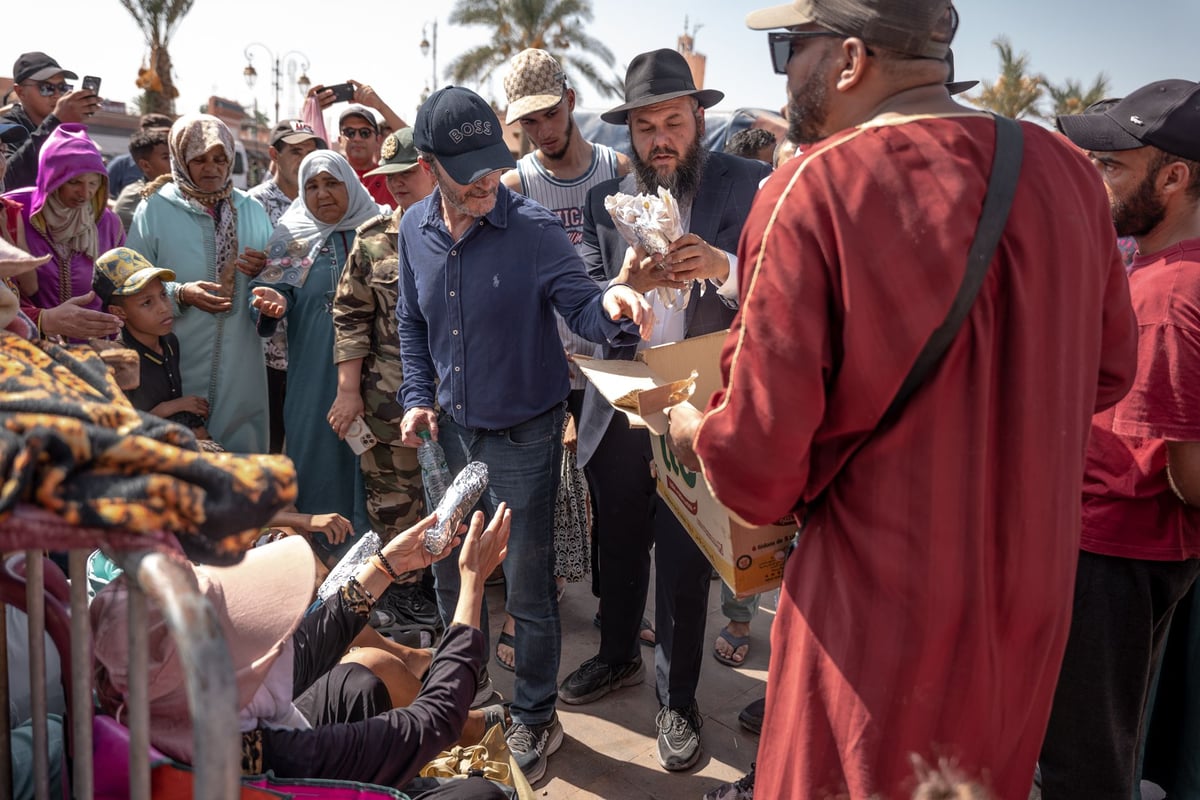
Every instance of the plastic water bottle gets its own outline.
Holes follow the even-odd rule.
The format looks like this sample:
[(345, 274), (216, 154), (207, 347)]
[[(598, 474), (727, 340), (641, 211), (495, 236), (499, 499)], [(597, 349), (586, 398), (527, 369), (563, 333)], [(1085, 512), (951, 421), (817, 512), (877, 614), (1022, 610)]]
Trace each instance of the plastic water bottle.
[(427, 514), (439, 505), (452, 480), (446, 461), (443, 449), (431, 436), (429, 430), (425, 429), (417, 433), (422, 440), (417, 450), (417, 456), (422, 472), (422, 478), (427, 498)]

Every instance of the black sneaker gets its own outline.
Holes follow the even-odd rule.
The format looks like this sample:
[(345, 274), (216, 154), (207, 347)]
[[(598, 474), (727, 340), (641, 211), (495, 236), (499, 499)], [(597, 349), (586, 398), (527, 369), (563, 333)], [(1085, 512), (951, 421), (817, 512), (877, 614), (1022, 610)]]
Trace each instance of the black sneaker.
[(563, 738), (563, 728), (555, 711), (551, 720), (544, 724), (532, 726), (515, 722), (508, 732), (506, 739), (511, 755), (529, 783), (534, 785), (545, 776), (548, 757), (560, 748)]
[(368, 623), (385, 635), (394, 635), (401, 631), (413, 629), (440, 629), (441, 623), (435, 599), (429, 596), (420, 583), (390, 585), (371, 610), (368, 619)]
[(558, 696), (563, 702), (574, 705), (586, 704), (602, 697), (617, 688), (639, 684), (643, 681), (643, 663), (640, 655), (634, 661), (614, 666), (610, 666), (596, 657), (586, 660), (580, 667), (565, 678), (558, 690)]
[(755, 734), (760, 734), (762, 729), (765, 710), (765, 698), (760, 698), (747, 705), (738, 715), (738, 720), (742, 727)]
[(685, 708), (661, 707), (655, 722), (658, 728), (657, 743), (660, 766), (669, 771), (679, 771), (688, 769), (696, 763), (700, 755), (701, 747), (699, 732), (702, 722), (697, 706), (694, 702)]

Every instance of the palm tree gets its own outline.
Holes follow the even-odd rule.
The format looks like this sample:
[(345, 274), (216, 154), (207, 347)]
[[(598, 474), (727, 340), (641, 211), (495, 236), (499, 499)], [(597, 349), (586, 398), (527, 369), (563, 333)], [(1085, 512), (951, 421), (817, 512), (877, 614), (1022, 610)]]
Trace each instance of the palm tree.
[(995, 83), (982, 85), (977, 96), (968, 98), (974, 104), (1013, 119), (1030, 116), (1040, 116), (1038, 106), (1045, 92), (1042, 77), (1029, 74), (1029, 55), (1023, 52), (1016, 56), (1010, 41), (1002, 36), (992, 41), (1000, 56), (1001, 72)]
[(1085, 91), (1081, 82), (1073, 79), (1068, 79), (1061, 85), (1055, 85), (1043, 77), (1042, 81), (1053, 105), (1052, 113), (1046, 117), (1052, 119), (1058, 116), (1082, 113), (1086, 108), (1108, 96), (1110, 91), (1109, 77), (1102, 72), (1096, 78), (1091, 87)]
[(590, 0), (457, 0), (448, 20), (454, 25), (485, 25), (493, 30), (490, 42), (468, 50), (451, 63), (447, 73), (455, 83), (479, 85), (516, 54), (528, 48), (545, 49), (557, 59), (568, 75), (581, 77), (606, 97), (619, 96), (624, 85), (616, 74), (605, 75), (590, 59), (598, 61), (611, 72), (616, 57), (602, 42), (588, 35), (584, 26), (594, 18)]
[(193, 6), (194, 0), (120, 0), (121, 4), (134, 18), (142, 32), (150, 51), (149, 64), (139, 70), (137, 86), (145, 91), (143, 105), (146, 113), (174, 114), (174, 100), (180, 95), (173, 81), (171, 60), (168, 49), (171, 39), (180, 23)]

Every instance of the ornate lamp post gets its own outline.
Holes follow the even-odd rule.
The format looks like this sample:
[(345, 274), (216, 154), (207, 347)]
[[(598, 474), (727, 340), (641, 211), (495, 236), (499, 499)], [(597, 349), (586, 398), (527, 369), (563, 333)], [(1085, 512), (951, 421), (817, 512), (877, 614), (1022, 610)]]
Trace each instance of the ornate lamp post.
[(437, 55), (437, 19), (426, 23), (423, 28), (423, 38), (419, 45), (423, 58), (432, 55), (431, 64), (431, 79), (426, 88), (425, 95), (426, 97), (438, 88)]
[[(253, 57), (251, 52), (255, 47), (260, 48), (265, 52), (272, 67), (272, 85), (274, 96), (274, 122), (278, 123), (280, 116), (280, 98), (282, 86), (283, 65), (286, 64), (289, 83), (294, 82), (302, 94), (306, 95), (312, 84), (306, 73), (310, 66), (307, 56), (296, 50), (289, 51), (278, 57), (266, 46), (256, 41), (246, 46), (244, 53), (248, 63), (242, 72), (248, 87), (253, 89), (257, 79), (257, 71), (253, 65)], [(300, 74), (298, 78), (295, 77), (298, 70)]]

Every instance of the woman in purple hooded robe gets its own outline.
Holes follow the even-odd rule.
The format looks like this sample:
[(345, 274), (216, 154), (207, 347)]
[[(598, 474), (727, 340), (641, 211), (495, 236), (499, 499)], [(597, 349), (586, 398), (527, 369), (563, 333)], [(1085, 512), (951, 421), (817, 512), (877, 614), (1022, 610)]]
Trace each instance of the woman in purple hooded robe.
[(94, 261), (98, 254), (124, 244), (125, 235), (119, 218), (107, 208), (107, 176), (102, 158), (83, 125), (64, 122), (50, 135), (40, 153), (36, 185), (8, 192), (5, 197), (20, 203), (27, 250), (35, 256), (50, 255), (50, 260), (36, 270), (37, 288), (23, 298), (23, 310), (29, 312), (43, 334), (59, 334), (72, 338), (108, 335), (117, 331), (117, 321), (106, 314), (80, 314), (77, 308), (101, 311), (101, 301), (92, 292)]

